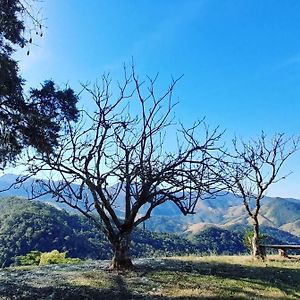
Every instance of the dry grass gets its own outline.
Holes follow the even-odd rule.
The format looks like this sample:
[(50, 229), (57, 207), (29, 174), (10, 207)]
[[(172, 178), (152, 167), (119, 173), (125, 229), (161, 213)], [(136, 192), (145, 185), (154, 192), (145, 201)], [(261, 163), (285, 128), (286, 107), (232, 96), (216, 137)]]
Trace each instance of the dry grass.
[(181, 256), (171, 257), (167, 258), (173, 260), (171, 259), (182, 261), (188, 261), (196, 263), (205, 262), (216, 263), (237, 264), (241, 264), (245, 266), (254, 266), (263, 267), (270, 266), (277, 267), (275, 266), (281, 267), (285, 267), (289, 268), (291, 266), (295, 267), (300, 269), (300, 255), (289, 256), (289, 258), (280, 257), (279, 255), (267, 255), (267, 259), (264, 261), (254, 260), (251, 256), (247, 255), (213, 255), (203, 256), (189, 255), (187, 256)]
[(204, 257), (188, 256), (186, 257), (173, 257), (166, 259), (141, 259), (136, 261), (134, 270), (120, 272), (107, 270), (108, 262), (88, 262), (77, 265), (68, 265), (26, 268), (9, 268), (0, 272), (0, 299), (112, 299), (300, 299), (300, 256), (292, 259), (278, 259), (275, 255), (265, 262), (252, 261), (249, 256), (210, 256)]

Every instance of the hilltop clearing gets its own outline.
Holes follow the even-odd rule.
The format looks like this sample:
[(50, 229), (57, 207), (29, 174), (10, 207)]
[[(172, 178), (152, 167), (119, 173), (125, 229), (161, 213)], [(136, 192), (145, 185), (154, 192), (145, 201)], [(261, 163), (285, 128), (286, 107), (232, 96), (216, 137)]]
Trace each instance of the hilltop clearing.
[(62, 300), (71, 299), (156, 299), (300, 299), (300, 257), (295, 257), (289, 260), (278, 260), (271, 256), (267, 262), (252, 262), (248, 256), (219, 256), (191, 257), (181, 257), (146, 259), (139, 259), (134, 262), (136, 267), (129, 271), (108, 271), (109, 261), (89, 261), (74, 265), (56, 265), (40, 267), (28, 267), (8, 268), (0, 271), (0, 299), (58, 299)]

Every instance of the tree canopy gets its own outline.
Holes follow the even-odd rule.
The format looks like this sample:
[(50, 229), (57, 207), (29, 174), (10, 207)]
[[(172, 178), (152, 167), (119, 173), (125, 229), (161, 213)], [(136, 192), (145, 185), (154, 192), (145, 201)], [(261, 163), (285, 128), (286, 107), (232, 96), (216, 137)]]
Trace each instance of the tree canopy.
[(13, 162), (21, 152), (24, 147), (31, 146), (35, 147), (40, 152), (46, 151), (47, 152), (52, 151), (57, 143), (58, 134), (66, 120), (71, 120), (76, 121), (78, 114), (76, 107), (78, 99), (73, 90), (67, 87), (63, 90), (56, 87), (53, 81), (48, 81), (44, 83), (40, 89), (32, 89), (26, 96), (23, 89), (25, 80), (20, 76), (17, 61), (12, 57), (16, 47), (23, 47), (32, 42), (32, 37), (26, 38), (26, 32), (29, 31), (29, 37), (33, 29), (36, 34), (41, 35), (42, 25), (35, 15), (33, 9), (34, 1), (10, 0), (0, 0), (0, 166), (3, 167), (9, 162)]

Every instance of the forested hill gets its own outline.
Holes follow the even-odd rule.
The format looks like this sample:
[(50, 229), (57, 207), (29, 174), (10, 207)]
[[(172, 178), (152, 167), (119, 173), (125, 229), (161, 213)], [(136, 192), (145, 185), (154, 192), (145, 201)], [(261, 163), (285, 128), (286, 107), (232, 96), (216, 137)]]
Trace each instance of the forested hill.
[[(56, 249), (60, 251), (68, 251), (68, 255), (71, 257), (98, 259), (110, 259), (112, 255), (110, 245), (102, 233), (85, 218), (75, 214), (72, 215), (65, 211), (57, 209), (41, 202), (12, 197), (0, 199), (0, 266), (7, 266), (13, 263), (16, 256), (25, 254), (33, 250), (38, 250), (43, 252), (47, 252)], [(159, 255), (171, 253), (174, 254), (199, 252), (206, 250), (198, 248), (196, 244), (185, 238), (176, 235), (152, 233), (148, 231), (143, 231), (138, 229), (133, 233), (132, 252), (132, 256), (149, 256), (155, 254)], [(245, 251), (245, 247), (241, 250)]]
[[(68, 251), (68, 255), (72, 257), (99, 259), (110, 259), (112, 255), (110, 245), (102, 233), (86, 219), (76, 214), (71, 214), (63, 210), (58, 210), (52, 206), (39, 201), (29, 201), (25, 199), (11, 197), (0, 199), (0, 266), (7, 266), (13, 264), (16, 256), (25, 254), (33, 250), (47, 252), (56, 249), (60, 251)], [(245, 231), (243, 227), (227, 228), (209, 227), (194, 235), (182, 234), (155, 233), (145, 230), (137, 229), (133, 234), (132, 255), (136, 257), (145, 256), (197, 253), (234, 254), (248, 252), (243, 242)], [(269, 235), (273, 237), (271, 242), (285, 242), (300, 243), (300, 238), (275, 229), (270, 229)]]

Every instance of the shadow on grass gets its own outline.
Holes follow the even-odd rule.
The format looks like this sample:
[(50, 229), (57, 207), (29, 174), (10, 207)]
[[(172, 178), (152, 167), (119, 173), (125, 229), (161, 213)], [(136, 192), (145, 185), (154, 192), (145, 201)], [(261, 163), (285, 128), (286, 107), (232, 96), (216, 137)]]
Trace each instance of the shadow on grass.
[(111, 284), (111, 288), (99, 288), (82, 285), (65, 284), (63, 276), (59, 285), (52, 285), (41, 287), (36, 287), (36, 283), (34, 279), (32, 282), (22, 282), (18, 281), (14, 282), (6, 282), (0, 281), (0, 300), (25, 299), (29, 300), (34, 299), (72, 300), (98, 299), (105, 300), (121, 300), (138, 299), (142, 300), (151, 299), (169, 299), (169, 298), (141, 295), (134, 293), (127, 288), (127, 285), (124, 279), (126, 275), (120, 275), (115, 273), (110, 276)]
[[(186, 273), (208, 276), (213, 276), (217, 278), (238, 280), (246, 284), (244, 285), (259, 284), (263, 289), (276, 288), (282, 291), (287, 295), (298, 299), (300, 294), (300, 268), (290, 268), (274, 267), (266, 265), (264, 266), (249, 266), (238, 264), (228, 263), (192, 261), (185, 261), (173, 259), (166, 259), (164, 264), (154, 266), (151, 271), (147, 266), (140, 265), (138, 268), (141, 270), (148, 270), (143, 272), (143, 276), (149, 276), (152, 272), (163, 271), (170, 272), (175, 271), (183, 274)], [(229, 286), (224, 288), (233, 295), (238, 293), (243, 292), (243, 287), (231, 287)], [(248, 291), (246, 291), (247, 297), (251, 298), (260, 297), (258, 294)], [(286, 299), (285, 297), (281, 298), (275, 299)], [(234, 299), (231, 296), (230, 299)], [(274, 299), (272, 296), (270, 299)]]
[[(10, 300), (15, 299), (21, 299), (28, 300), (37, 299), (41, 300), (45, 299), (62, 300), (83, 300), (87, 299), (96, 300), (100, 299), (103, 300), (153, 300), (157, 299), (164, 300), (188, 300), (186, 299), (195, 300), (202, 300), (206, 299), (210, 300), (217, 299), (231, 300), (252, 299), (257, 299), (257, 295), (254, 293), (243, 297), (237, 296), (219, 297), (215, 296), (207, 297), (192, 296), (188, 297), (168, 297), (153, 295), (139, 295), (133, 294), (124, 287), (122, 280), (118, 279), (117, 283), (121, 285), (110, 289), (100, 289), (83, 286), (69, 287), (68, 288), (62, 287), (51, 287), (37, 288), (29, 285), (25, 285), (20, 289), (8, 292), (0, 291), (0, 299)], [(273, 297), (265, 297), (263, 299), (275, 300)], [(287, 298), (275, 298), (278, 300)]]
[(77, 300), (92, 299), (99, 300), (97, 299), (106, 300), (131, 300), (138, 299), (142, 300), (151, 299), (171, 299), (163, 297), (139, 295), (133, 294), (124, 286), (124, 282), (120, 276), (116, 281), (116, 285), (114, 288), (104, 289), (99, 289), (85, 286), (51, 287), (46, 287), (38, 288), (31, 285), (24, 284), (21, 288), (17, 288), (13, 286), (2, 288), (0, 292), (0, 299), (10, 300), (15, 299), (24, 299), (28, 300), (37, 299), (42, 300), (42, 299), (65, 300)]
[[(298, 298), (300, 291), (300, 269), (289, 269), (277, 267), (247, 266), (243, 265), (212, 262), (193, 262), (177, 260), (172, 259), (159, 261), (149, 259), (142, 263), (138, 263), (132, 271), (116, 272), (110, 272), (99, 269), (99, 276), (107, 277), (110, 283), (108, 287), (93, 287), (86, 285), (72, 285), (62, 273), (59, 281), (59, 285), (50, 283), (40, 288), (35, 280), (29, 281), (22, 281), (22, 273), (15, 272), (14, 277), (20, 280), (0, 280), (0, 299), (55, 299), (59, 300), (96, 299), (120, 299), (124, 300), (135, 299), (175, 299), (179, 300), (188, 299), (259, 299), (276, 299), (273, 297), (262, 297), (259, 290), (245, 291), (243, 287), (253, 284), (257, 284), (263, 289), (267, 289), (270, 287), (278, 288), (288, 296)], [(151, 276), (160, 272), (165, 272), (176, 275), (179, 280), (191, 274), (194, 276), (212, 276), (218, 279), (232, 279), (241, 281), (244, 285), (238, 286), (234, 286), (229, 284), (222, 287), (224, 295), (231, 295), (221, 297), (214, 296), (164, 297), (157, 294), (152, 295), (152, 287), (159, 287), (160, 283), (159, 280), (153, 281)], [(146, 277), (148, 281), (140, 284), (138, 288), (138, 280)], [(286, 297), (276, 297), (277, 300), (282, 299), (286, 299)], [(207, 277), (208, 284), (211, 277)], [(43, 277), (39, 280), (43, 283)], [(51, 276), (51, 271), (47, 276)], [(241, 297), (241, 293), (246, 296)], [(177, 281), (172, 284), (176, 285)]]
[(113, 299), (111, 290), (101, 290), (84, 286), (80, 286), (72, 287), (74, 286), (64, 287), (60, 286), (54, 287), (42, 287), (38, 288), (33, 286), (29, 284), (24, 284), (20, 287), (11, 287), (6, 286), (3, 290), (3, 287), (0, 292), (0, 299), (10, 300), (11, 299), (26, 299), (30, 300), (33, 299), (37, 299), (41, 300), (43, 299), (66, 300), (70, 300), (93, 299)]

